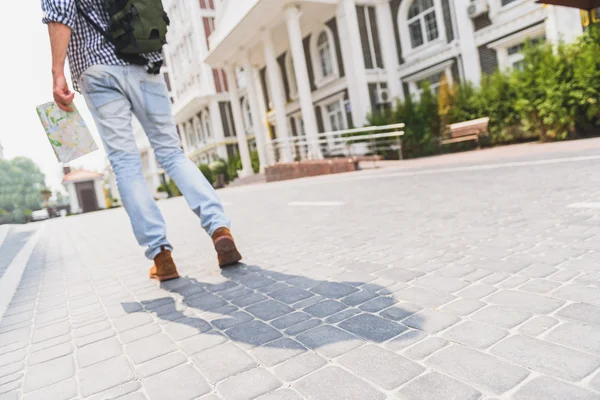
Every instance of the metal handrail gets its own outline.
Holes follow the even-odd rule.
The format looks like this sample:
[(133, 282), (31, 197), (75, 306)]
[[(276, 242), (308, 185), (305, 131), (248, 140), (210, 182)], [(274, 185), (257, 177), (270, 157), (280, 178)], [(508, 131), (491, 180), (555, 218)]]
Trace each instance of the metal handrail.
[(379, 150), (383, 148), (380, 139), (384, 139), (397, 138), (397, 142), (385, 141), (386, 146), (395, 150), (397, 147), (399, 159), (402, 159), (402, 144), (401, 139), (404, 134), (404, 130), (396, 130), (392, 132), (376, 133), (348, 136), (346, 135), (364, 132), (373, 132), (401, 128), (406, 125), (401, 123), (383, 126), (376, 126), (322, 133), (317, 135), (315, 139), (304, 136), (295, 136), (273, 140), (267, 144), (272, 157), (276, 157), (272, 151), (280, 151), (287, 148), (294, 154), (301, 159), (311, 159), (311, 148), (318, 146), (327, 145), (325, 150), (331, 155), (335, 156), (344, 155), (352, 155), (352, 147), (361, 143), (369, 144), (369, 148), (377, 154)]
[[(334, 131), (322, 133), (318, 134), (317, 137), (330, 137), (347, 134), (366, 132), (378, 131), (402, 128), (406, 127), (404, 123), (399, 123), (395, 124), (381, 126), (375, 126)], [(278, 138), (271, 141), (271, 142), (280, 143), (293, 141), (298, 138), (292, 136), (285, 138)]]

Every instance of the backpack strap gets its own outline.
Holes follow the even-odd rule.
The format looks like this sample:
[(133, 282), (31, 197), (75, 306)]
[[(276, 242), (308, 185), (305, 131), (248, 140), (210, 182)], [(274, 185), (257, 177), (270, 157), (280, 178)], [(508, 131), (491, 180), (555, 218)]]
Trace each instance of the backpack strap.
[(106, 31), (101, 28), (88, 14), (83, 11), (80, 5), (78, 0), (75, 0), (75, 3), (78, 13), (99, 33), (110, 43), (112, 43), (112, 40)]

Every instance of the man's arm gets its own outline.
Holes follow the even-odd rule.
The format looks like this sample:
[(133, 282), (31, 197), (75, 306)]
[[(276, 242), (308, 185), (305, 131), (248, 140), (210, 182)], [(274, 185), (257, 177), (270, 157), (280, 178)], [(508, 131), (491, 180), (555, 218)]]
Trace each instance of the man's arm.
[(48, 29), (51, 43), (52, 59), (53, 93), (55, 101), (59, 108), (69, 112), (73, 111), (69, 106), (73, 101), (74, 97), (74, 93), (70, 91), (64, 73), (65, 61), (69, 42), (71, 37), (71, 27), (58, 22), (48, 22)]

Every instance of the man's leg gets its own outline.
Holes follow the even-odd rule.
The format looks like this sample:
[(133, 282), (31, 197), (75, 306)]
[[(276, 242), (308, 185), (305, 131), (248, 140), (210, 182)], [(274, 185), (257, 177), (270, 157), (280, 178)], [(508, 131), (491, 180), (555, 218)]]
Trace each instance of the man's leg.
[(129, 78), (130, 88), (128, 93), (132, 101), (134, 113), (142, 125), (153, 147), (156, 156), (159, 163), (174, 181), (185, 198), (189, 206), (200, 218), (202, 226), (211, 237), (221, 228), (229, 228), (231, 222), (225, 215), (222, 204), (216, 192), (195, 164), (186, 157), (181, 147), (181, 142), (171, 114), (171, 106), (166, 87), (160, 75), (151, 75), (146, 73), (143, 68), (130, 66), (128, 71), (134, 71)]
[(171, 250), (171, 246), (166, 238), (166, 229), (164, 220), (147, 186), (142, 173), (141, 161), (132, 130), (132, 106), (130, 101), (123, 90), (125, 67), (117, 66), (94, 66), (85, 71), (81, 78), (83, 90), (83, 95), (94, 119), (113, 169), (117, 179), (117, 183), (123, 204), (129, 216), (135, 236), (139, 244), (147, 248), (146, 255), (149, 259), (153, 259), (163, 250)]

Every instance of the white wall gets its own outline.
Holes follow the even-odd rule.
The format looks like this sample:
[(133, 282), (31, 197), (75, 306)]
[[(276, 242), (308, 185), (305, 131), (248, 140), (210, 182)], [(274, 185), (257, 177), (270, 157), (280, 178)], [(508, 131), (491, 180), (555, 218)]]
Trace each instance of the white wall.
[(67, 182), (66, 184), (65, 182), (65, 187), (68, 193), (70, 202), (70, 211), (72, 214), (76, 214), (81, 212), (79, 205), (77, 193), (75, 189), (75, 186), (73, 182)]
[(95, 180), (94, 184), (96, 195), (98, 207), (101, 209), (105, 209), (107, 208), (106, 199), (104, 193), (104, 184), (102, 179), (97, 179), (99, 180)]

